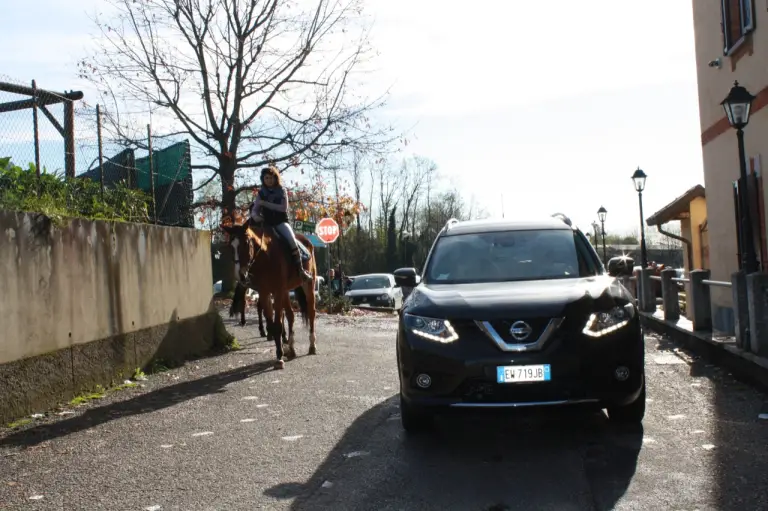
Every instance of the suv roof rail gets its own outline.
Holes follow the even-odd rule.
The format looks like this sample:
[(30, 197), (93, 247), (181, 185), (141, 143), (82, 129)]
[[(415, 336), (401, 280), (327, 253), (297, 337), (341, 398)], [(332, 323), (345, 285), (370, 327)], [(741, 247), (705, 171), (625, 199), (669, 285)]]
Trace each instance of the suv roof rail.
[(455, 218), (450, 218), (446, 223), (444, 228), (447, 230), (448, 229), (450, 229), (450, 227), (457, 223), (459, 223), (459, 220)]
[(556, 213), (550, 216), (554, 217), (552, 218), (557, 218), (564, 222), (564, 223), (570, 227), (573, 227), (572, 222), (569, 217), (562, 213)]

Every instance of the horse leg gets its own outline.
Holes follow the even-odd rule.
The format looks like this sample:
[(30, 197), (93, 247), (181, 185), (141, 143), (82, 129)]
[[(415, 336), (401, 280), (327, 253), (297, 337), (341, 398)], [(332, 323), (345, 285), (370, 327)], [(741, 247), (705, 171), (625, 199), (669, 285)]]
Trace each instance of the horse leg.
[(285, 332), (284, 335), (284, 341), (288, 344), (287, 355), (289, 360), (296, 358), (296, 353), (294, 345), (295, 343), (294, 329), (295, 315), (290, 302), (290, 297), (286, 294), (285, 301), (285, 314), (288, 326), (288, 336), (287, 341), (285, 341)]
[(272, 337), (276, 347), (276, 361), (274, 365), (274, 369), (284, 369), (285, 365), (283, 358), (284, 353), (282, 339), (282, 322), (283, 310), (282, 312), (283, 305), (281, 300), (275, 300), (274, 307), (274, 312), (272, 326)]
[(246, 320), (245, 315), (247, 304), (247, 293), (248, 289), (247, 286), (243, 286), (243, 298), (241, 303), (240, 312), (240, 326), (244, 327), (246, 324)]
[(274, 318), (279, 312), (277, 307), (273, 307), (272, 301), (269, 294), (260, 289), (259, 292), (260, 297), (266, 297), (262, 304), (263, 305), (267, 327), (268, 339), (274, 340), (276, 349), (276, 359), (273, 367), (276, 369), (284, 369), (282, 342), (280, 339), (280, 325), (275, 323), (274, 319), (279, 319), (279, 317)]
[(317, 355), (315, 327), (316, 311), (316, 297), (314, 293), (314, 284), (312, 282), (305, 286), (305, 291), (307, 303), (307, 311), (306, 311), (309, 330), (309, 338), (310, 344), (309, 351), (309, 355)]
[(230, 317), (235, 316), (239, 311), (241, 318), (239, 324), (241, 327), (246, 325), (245, 317), (246, 295), (247, 288), (239, 282), (237, 282), (229, 313)]
[(265, 332), (263, 323), (264, 309), (261, 300), (261, 295), (257, 302), (257, 310), (258, 320), (259, 332), (261, 337), (266, 337), (267, 335)]

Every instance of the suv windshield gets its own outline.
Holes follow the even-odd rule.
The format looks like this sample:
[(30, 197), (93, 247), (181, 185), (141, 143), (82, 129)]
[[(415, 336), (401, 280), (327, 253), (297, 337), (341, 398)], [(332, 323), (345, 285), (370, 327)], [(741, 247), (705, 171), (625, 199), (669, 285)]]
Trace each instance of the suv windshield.
[(350, 290), (362, 290), (386, 288), (392, 287), (390, 281), (386, 276), (371, 276), (367, 277), (356, 277), (349, 289)]
[(442, 237), (436, 245), (428, 267), (426, 279), (429, 283), (442, 284), (577, 278), (600, 274), (599, 262), (593, 258), (584, 242), (573, 230), (523, 230), (466, 234)]

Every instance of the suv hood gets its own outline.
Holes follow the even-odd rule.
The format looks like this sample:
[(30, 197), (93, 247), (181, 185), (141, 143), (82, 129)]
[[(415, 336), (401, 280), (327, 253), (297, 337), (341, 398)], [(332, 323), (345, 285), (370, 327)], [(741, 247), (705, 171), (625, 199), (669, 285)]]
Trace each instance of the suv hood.
[(569, 304), (582, 300), (592, 302), (609, 290), (614, 298), (625, 297), (626, 290), (611, 277), (607, 276), (587, 277), (589, 278), (450, 285), (436, 284), (420, 285), (409, 295), (407, 312), (434, 317), (483, 320), (503, 319), (513, 314), (517, 316), (534, 317), (556, 317), (564, 314), (564, 310)]

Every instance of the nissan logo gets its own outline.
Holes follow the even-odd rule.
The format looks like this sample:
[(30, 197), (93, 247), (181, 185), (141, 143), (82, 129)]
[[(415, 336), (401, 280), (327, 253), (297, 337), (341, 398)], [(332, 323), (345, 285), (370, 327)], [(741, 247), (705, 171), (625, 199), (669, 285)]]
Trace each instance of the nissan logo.
[(532, 329), (530, 325), (523, 321), (515, 321), (512, 325), (509, 331), (510, 334), (515, 340), (522, 341), (526, 339), (531, 335)]

